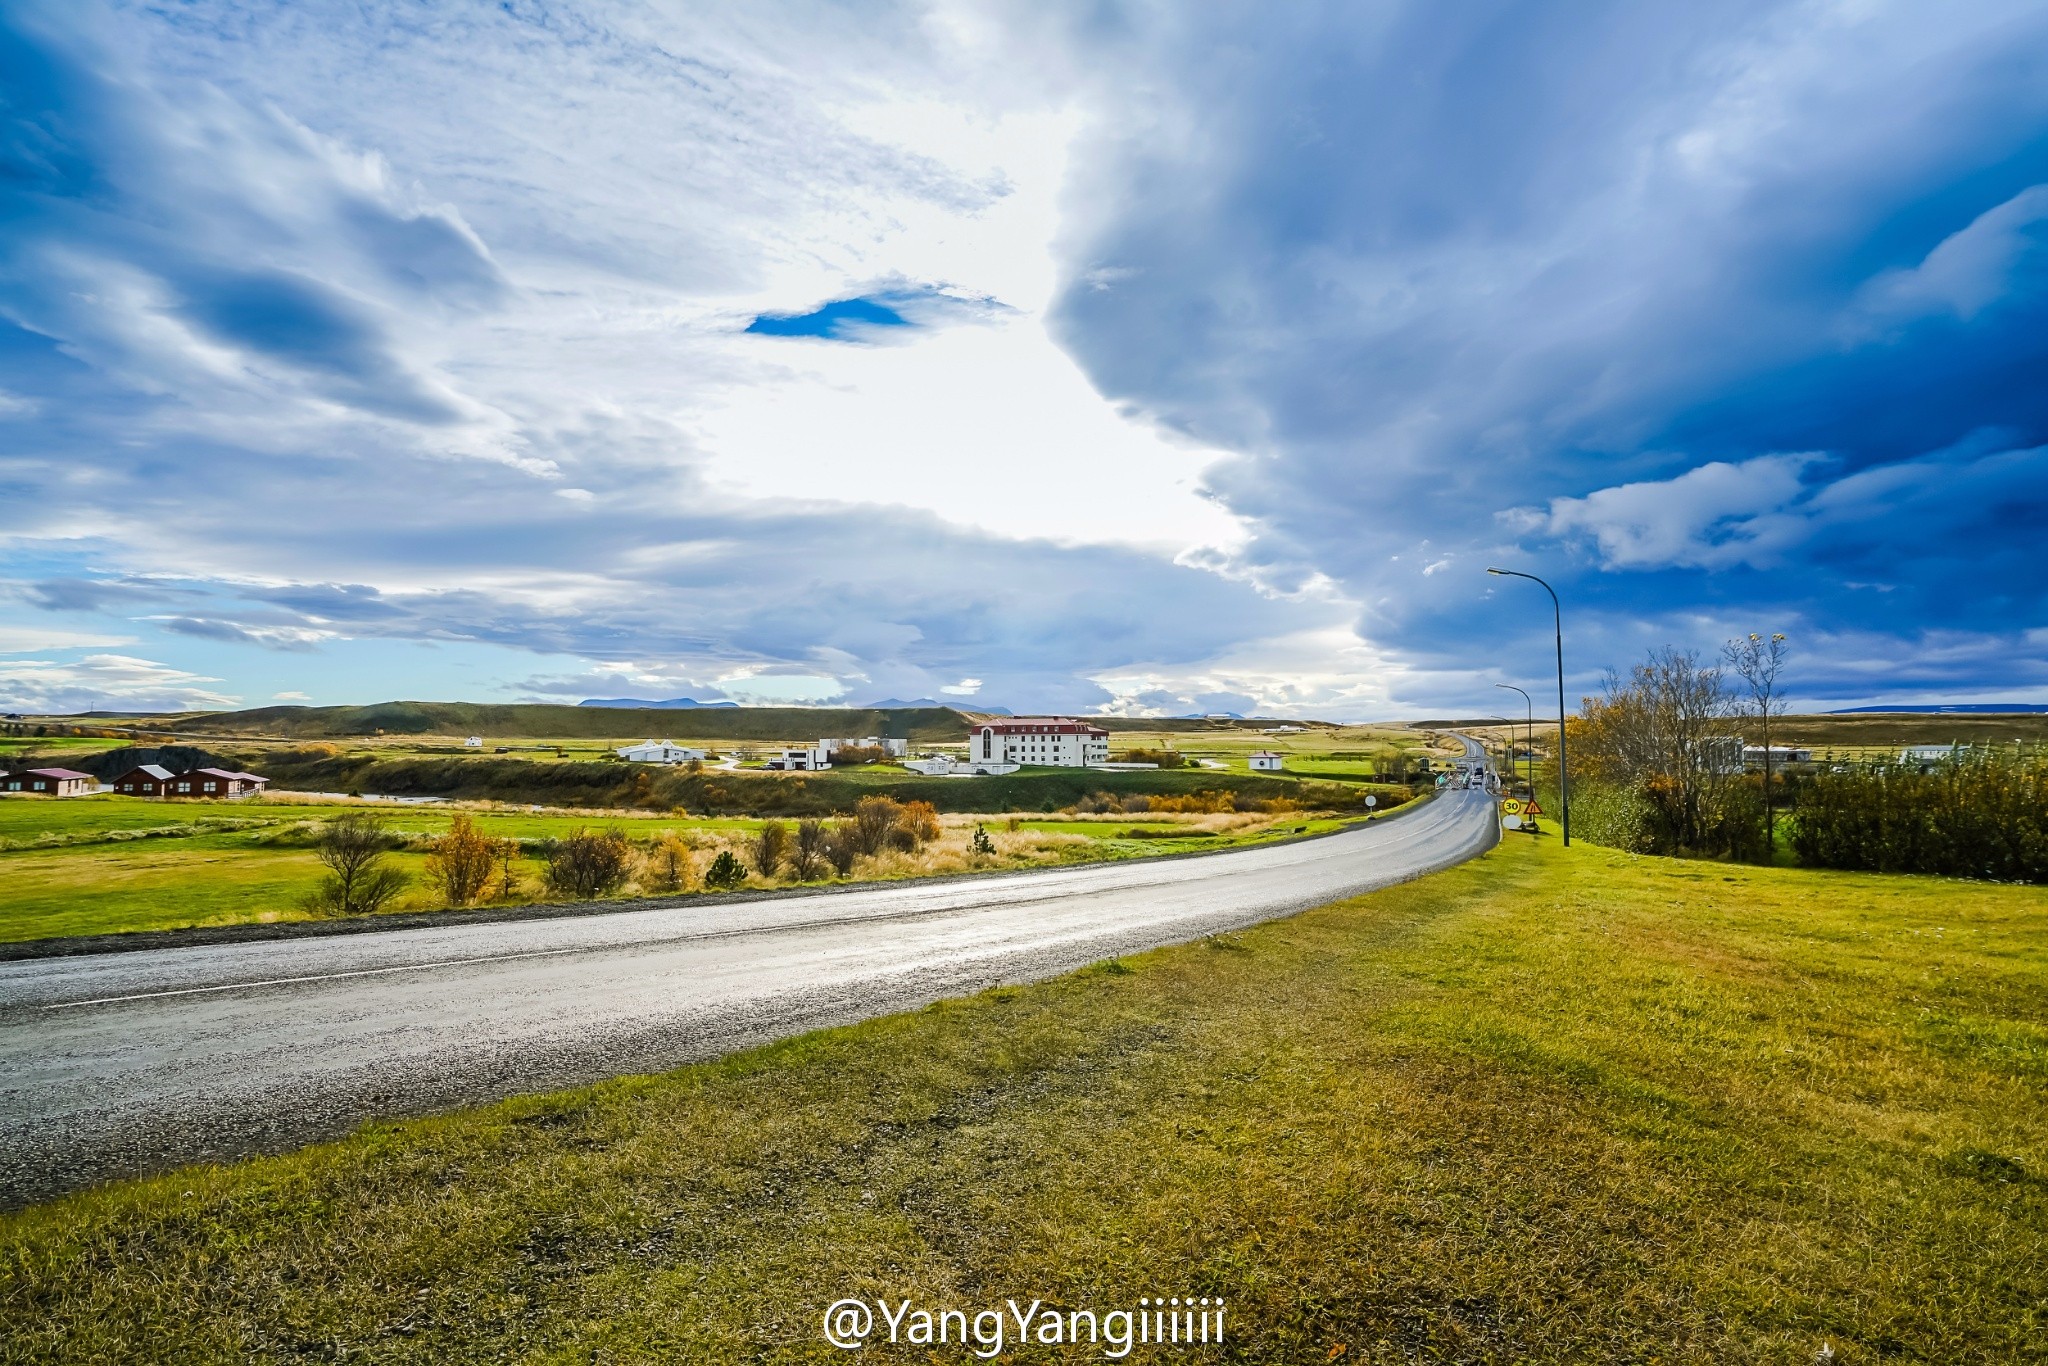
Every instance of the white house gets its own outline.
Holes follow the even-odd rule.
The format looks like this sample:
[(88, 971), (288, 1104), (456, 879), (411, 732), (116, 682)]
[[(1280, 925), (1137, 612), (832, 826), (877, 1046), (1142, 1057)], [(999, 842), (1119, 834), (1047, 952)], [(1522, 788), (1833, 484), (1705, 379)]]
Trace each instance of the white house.
[(1086, 767), (1107, 764), (1109, 755), (1108, 730), (1069, 718), (1049, 717), (1020, 717), (986, 721), (975, 725), (969, 736), (969, 760), (976, 763), (1013, 763), (1022, 766)]
[(1759, 745), (1744, 745), (1741, 752), (1744, 764), (1761, 765), (1768, 758), (1773, 765), (1788, 763), (1807, 763), (1813, 761), (1811, 748), (1773, 745), (1767, 748)]
[(902, 767), (925, 776), (999, 776), (1017, 771), (1019, 764), (1000, 761), (981, 762), (965, 759), (956, 759), (941, 755), (904, 761)]
[(839, 749), (845, 747), (856, 747), (882, 750), (887, 758), (905, 758), (908, 753), (908, 740), (904, 738), (867, 736), (858, 738), (821, 738), (816, 747), (823, 752), (829, 762), (831, 756)]
[(766, 761), (765, 768), (780, 771), (818, 771), (831, 768), (830, 753), (822, 745), (805, 748), (780, 750)]
[(639, 744), (620, 748), (616, 751), (622, 758), (630, 762), (662, 764), (676, 764), (703, 760), (708, 757), (708, 751), (680, 746), (667, 739), (658, 741), (650, 739)]
[(1283, 755), (1270, 751), (1260, 751), (1252, 754), (1249, 761), (1250, 767), (1254, 772), (1280, 772), (1283, 767)]
[(481, 748), (483, 744), (483, 739), (479, 736), (470, 736), (465, 739), (464, 744), (466, 748)]

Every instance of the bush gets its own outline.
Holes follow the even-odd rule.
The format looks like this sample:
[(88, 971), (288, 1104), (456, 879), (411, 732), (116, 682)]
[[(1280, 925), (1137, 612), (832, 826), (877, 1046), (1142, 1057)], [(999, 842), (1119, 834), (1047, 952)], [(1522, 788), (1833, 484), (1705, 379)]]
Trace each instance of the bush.
[(547, 863), (546, 882), (548, 889), (555, 894), (582, 900), (595, 899), (617, 891), (627, 880), (632, 864), (632, 846), (622, 830), (613, 829), (597, 832), (579, 829), (567, 837), (549, 842), (544, 848), (543, 856)]
[(897, 829), (904, 811), (903, 806), (892, 798), (884, 796), (862, 797), (855, 805), (850, 826), (845, 826), (858, 854), (862, 856), (873, 856), (889, 845), (892, 832)]
[(2048, 882), (2048, 765), (2039, 758), (1985, 754), (1965, 757), (1925, 773), (1892, 764), (1866, 765), (1846, 772), (1818, 774), (1801, 789), (1793, 823), (1791, 846), (1803, 864), (1821, 867), (1986, 878), (2009, 881)]
[(1115, 756), (1115, 762), (1153, 764), (1162, 769), (1179, 769), (1186, 765), (1186, 760), (1177, 750), (1130, 748)]
[(457, 813), (453, 818), (450, 830), (431, 843), (426, 863), (427, 876), (451, 906), (467, 906), (484, 894), (499, 860), (499, 841), (478, 830), (469, 815)]
[(650, 883), (658, 890), (672, 893), (687, 889), (691, 869), (692, 851), (688, 842), (671, 831), (665, 831), (655, 844), (648, 857)]
[(971, 848), (973, 854), (977, 856), (992, 856), (996, 851), (994, 842), (982, 825), (977, 823), (972, 837)]
[(744, 884), (747, 879), (746, 869), (730, 849), (723, 849), (716, 857), (705, 875), (705, 886), (722, 890), (728, 890)]

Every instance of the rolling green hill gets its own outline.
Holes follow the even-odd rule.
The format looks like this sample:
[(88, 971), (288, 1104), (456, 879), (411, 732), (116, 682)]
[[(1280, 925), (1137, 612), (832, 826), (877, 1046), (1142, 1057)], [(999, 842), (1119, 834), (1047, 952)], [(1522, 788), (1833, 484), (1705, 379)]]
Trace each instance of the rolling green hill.
[(961, 713), (944, 708), (890, 710), (797, 708), (667, 709), (588, 708), (566, 705), (396, 701), (362, 706), (276, 706), (229, 712), (189, 714), (156, 718), (148, 724), (181, 734), (248, 738), (339, 739), (377, 735), (483, 735), (491, 738), (626, 739), (678, 735), (704, 739), (767, 740), (828, 736), (898, 736), (921, 742), (959, 741), (965, 737), (967, 721)]

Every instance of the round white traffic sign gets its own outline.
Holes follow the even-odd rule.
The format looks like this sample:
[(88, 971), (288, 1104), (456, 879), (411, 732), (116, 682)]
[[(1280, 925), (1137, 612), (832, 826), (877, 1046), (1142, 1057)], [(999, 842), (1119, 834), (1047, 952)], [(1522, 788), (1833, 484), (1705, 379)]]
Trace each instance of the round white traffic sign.
[(1369, 794), (1365, 800), (1365, 804), (1369, 809), (1377, 806), (1377, 796)]

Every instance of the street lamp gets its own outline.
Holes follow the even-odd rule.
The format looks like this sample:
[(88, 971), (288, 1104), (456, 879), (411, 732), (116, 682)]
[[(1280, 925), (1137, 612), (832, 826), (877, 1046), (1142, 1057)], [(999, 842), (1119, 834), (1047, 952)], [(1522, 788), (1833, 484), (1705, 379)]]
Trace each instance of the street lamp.
[(1527, 755), (1529, 770), (1528, 779), (1530, 795), (1534, 796), (1533, 775), (1533, 704), (1528, 693), (1515, 685), (1496, 683), (1496, 687), (1515, 691), (1524, 696), (1526, 717), (1525, 722), (1525, 730), (1527, 737)]
[(1532, 574), (1489, 567), (1487, 571), (1490, 575), (1520, 577), (1532, 580), (1543, 586), (1553, 599), (1559, 703), (1558, 744), (1560, 771), (1560, 799), (1563, 842), (1567, 848), (1570, 844), (1568, 780), (1565, 725), (1564, 677), (1562, 658), (1561, 607), (1554, 589), (1544, 580)]
[(1515, 769), (1512, 751), (1513, 747), (1513, 723), (1510, 717), (1494, 714), (1491, 719), (1502, 722), (1506, 729), (1508, 737), (1504, 746), (1504, 753), (1508, 760), (1507, 768), (1508, 772), (1505, 781), (1508, 785), (1501, 795), (1512, 796), (1512, 784), (1515, 779)]

